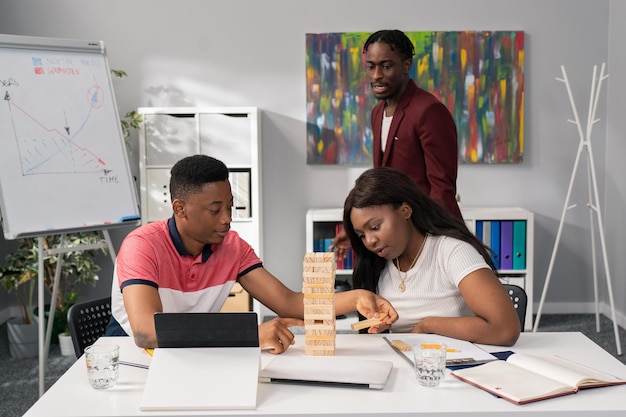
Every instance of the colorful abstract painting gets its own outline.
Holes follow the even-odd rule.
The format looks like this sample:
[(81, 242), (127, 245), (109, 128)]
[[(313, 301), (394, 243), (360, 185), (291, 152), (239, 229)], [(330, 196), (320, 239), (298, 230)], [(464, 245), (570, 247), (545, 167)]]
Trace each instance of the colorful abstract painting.
[[(524, 146), (524, 31), (423, 31), (419, 32), (405, 32), (414, 43), (416, 53), (410, 75), (419, 86), (431, 92), (445, 104), (453, 115), (457, 126), (460, 163), (518, 163), (522, 161)], [(371, 165), (373, 136), (371, 131), (370, 112), (377, 101), (372, 92), (366, 75), (362, 47), (370, 32), (348, 32), (340, 33), (306, 34), (307, 127), (307, 164)]]

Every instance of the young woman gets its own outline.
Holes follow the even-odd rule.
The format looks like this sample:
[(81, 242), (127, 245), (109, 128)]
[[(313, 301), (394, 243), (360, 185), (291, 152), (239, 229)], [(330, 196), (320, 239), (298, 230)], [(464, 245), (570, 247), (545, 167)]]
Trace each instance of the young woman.
[(393, 168), (379, 167), (365, 171), (358, 179), (345, 201), (343, 219), (345, 228), (355, 254), (355, 264), (353, 276), (354, 287), (371, 290), (390, 301), (399, 314), (399, 319), (391, 325), (391, 332), (433, 333), (478, 343), (513, 346), (520, 334), (520, 323), (510, 298), (497, 277), (488, 249), (470, 232), (463, 221), (447, 213), (442, 207), (425, 195), (409, 177)]

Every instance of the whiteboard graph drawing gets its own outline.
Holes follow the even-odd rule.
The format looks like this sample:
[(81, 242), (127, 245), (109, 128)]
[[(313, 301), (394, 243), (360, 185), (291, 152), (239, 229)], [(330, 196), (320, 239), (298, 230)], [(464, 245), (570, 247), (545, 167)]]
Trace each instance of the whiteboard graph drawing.
[(4, 99), (7, 104), (10, 122), (13, 127), (14, 139), (18, 150), (23, 175), (49, 174), (56, 173), (94, 173), (101, 174), (106, 171), (111, 172), (105, 169), (106, 163), (86, 145), (90, 139), (90, 128), (89, 123), (93, 112), (101, 108), (103, 99), (102, 89), (98, 86), (92, 86), (87, 93), (86, 110), (83, 115), (76, 115), (72, 118), (77, 120), (71, 124), (68, 120), (67, 111), (58, 112), (58, 123), (54, 126), (47, 126), (36, 115), (31, 113), (23, 105), (15, 103), (9, 91), (5, 92)]

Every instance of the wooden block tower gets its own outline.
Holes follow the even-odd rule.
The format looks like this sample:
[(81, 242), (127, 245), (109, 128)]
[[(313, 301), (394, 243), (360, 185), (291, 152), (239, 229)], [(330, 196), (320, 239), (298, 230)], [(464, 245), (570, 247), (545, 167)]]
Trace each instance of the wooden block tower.
[(305, 355), (320, 356), (333, 356), (335, 349), (336, 319), (334, 302), (335, 298), (335, 274), (336, 268), (333, 252), (309, 252), (305, 254), (303, 265), (303, 283), (305, 335)]

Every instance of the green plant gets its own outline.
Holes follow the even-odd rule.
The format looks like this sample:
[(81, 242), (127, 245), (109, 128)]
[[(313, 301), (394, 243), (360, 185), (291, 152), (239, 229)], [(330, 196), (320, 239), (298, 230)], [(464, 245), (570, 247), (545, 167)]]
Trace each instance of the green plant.
[(4, 264), (0, 266), (0, 281), (4, 287), (9, 293), (14, 292), (21, 310), (22, 324), (32, 324), (33, 298), (38, 274), (37, 263), (32, 264), (31, 259), (37, 256), (32, 253), (37, 248), (31, 243), (32, 239), (24, 239), (19, 242), (18, 249), (14, 252), (6, 255)]
[[(143, 121), (142, 116), (135, 110), (131, 110), (126, 112), (120, 120), (124, 139), (126, 144), (129, 149), (131, 148), (130, 144), (128, 141), (130, 134), (131, 129), (139, 129), (140, 125)], [(111, 74), (119, 78), (123, 78), (127, 76), (126, 72), (122, 70), (111, 69)]]
[[(70, 248), (86, 245), (101, 243), (102, 239), (98, 231), (74, 233), (66, 235), (66, 244), (68, 250), (60, 254), (46, 254), (43, 258), (43, 272), (44, 284), (51, 295), (53, 291), (54, 279), (59, 258), (62, 255), (61, 270), (56, 301), (56, 311), (60, 313), (55, 315), (59, 320), (59, 326), (66, 330), (65, 318), (68, 309), (78, 300), (80, 285), (95, 285), (99, 278), (97, 274), (101, 267), (96, 263), (97, 249), (81, 250), (74, 250)], [(22, 312), (22, 321), (26, 324), (32, 322), (33, 306), (33, 296), (39, 272), (39, 252), (37, 239), (33, 238), (18, 239), (18, 246), (17, 250), (5, 256), (5, 261), (0, 267), (0, 281), (7, 291), (15, 293)], [(43, 249), (47, 250), (60, 247), (62, 235), (51, 235), (43, 238)]]

